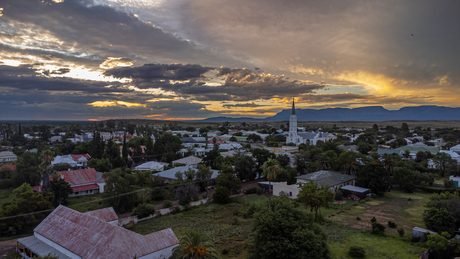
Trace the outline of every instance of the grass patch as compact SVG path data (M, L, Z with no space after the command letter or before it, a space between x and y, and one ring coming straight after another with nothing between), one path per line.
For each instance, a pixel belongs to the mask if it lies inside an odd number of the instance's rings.
M98 194L89 195L85 196L73 197L68 198L68 207L69 207L80 212L86 212L91 210L95 210L103 208L108 207L107 202L107 200L102 201L101 199L105 197L100 193Z

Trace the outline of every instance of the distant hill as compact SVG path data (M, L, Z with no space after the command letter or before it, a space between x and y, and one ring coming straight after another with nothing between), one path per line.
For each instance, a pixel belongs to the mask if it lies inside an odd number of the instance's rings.
M398 110L388 110L380 106L373 106L371 107L365 107L349 109L350 108L330 108L317 110L311 109L296 109L296 113L298 121L374 121L411 120L423 121L424 120L460 120L460 108L456 108L439 106L427 106L405 107ZM244 118L216 117L205 119L204 122L223 122L227 121L232 122L246 122L269 121L288 121L291 113L291 109L286 109L271 117L268 117L264 119Z

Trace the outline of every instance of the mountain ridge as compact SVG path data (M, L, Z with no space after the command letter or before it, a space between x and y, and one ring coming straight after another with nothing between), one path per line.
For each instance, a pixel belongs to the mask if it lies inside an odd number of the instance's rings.
M403 107L398 110L388 110L381 106L375 106L352 108L327 108L318 110L310 109L304 109L296 108L297 121L383 121L389 121L412 120L416 121L427 120L460 120L460 107L435 106L427 105L425 106L415 106ZM221 116L208 118L200 121L207 122L223 122L227 121L240 122L251 122L264 121L268 122L273 121L288 121L291 113L291 109L284 109L275 115L261 119L246 117L234 118Z

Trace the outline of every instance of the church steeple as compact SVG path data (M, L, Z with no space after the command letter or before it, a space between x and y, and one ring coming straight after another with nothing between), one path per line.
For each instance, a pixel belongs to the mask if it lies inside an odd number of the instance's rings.
M293 97L292 108L291 115L295 115L295 104L294 99Z

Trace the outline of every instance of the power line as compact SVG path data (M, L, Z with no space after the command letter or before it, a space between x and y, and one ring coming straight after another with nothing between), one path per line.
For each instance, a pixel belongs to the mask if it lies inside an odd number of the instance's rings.
M144 189L134 191L130 192L112 196L99 199L92 201L84 202L76 204L70 205L67 207L72 207L84 204L92 203L115 198L136 193L143 191L147 191ZM36 214L49 212L54 211L55 207L54 209L51 209L40 211L28 213L17 215L0 218L0 221L14 218L27 216ZM212 179L208 179L208 180L197 181L187 182L182 184L168 185L156 187L153 187L152 190L165 188L183 186L193 184L210 181Z

